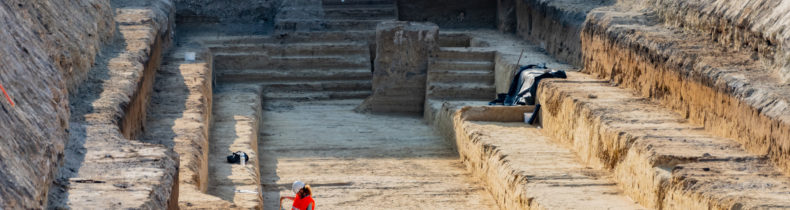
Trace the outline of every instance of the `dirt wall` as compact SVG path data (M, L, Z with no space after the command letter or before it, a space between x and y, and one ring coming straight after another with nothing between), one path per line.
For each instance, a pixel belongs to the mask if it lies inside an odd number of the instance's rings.
M425 98L426 78L429 63L428 59L429 55L438 50L437 40L439 27L431 23L421 23L398 21L385 21L378 25L376 33L376 57L374 61L374 69L372 83L372 95L357 109L361 111L371 111L377 113L395 112L400 113L422 113Z
M558 59L571 64L579 66L582 64L582 55L580 35L583 24L587 15L592 9L606 5L612 4L613 0L590 1L582 0L549 1L545 0L516 0L516 33L521 37L539 46Z
M398 0L398 12L399 20L408 21L424 21L436 23L442 28L459 28L464 27L487 28L492 28L496 27L496 16L497 6L496 1L488 0L471 0L463 1L441 0Z
M177 18L179 22L235 22L233 23L244 22L271 23L278 7L283 0L174 0L176 7Z
M777 76L771 67L755 58L753 51L732 49L717 44L716 40L704 34L659 24L660 20L648 14L637 13L624 6L618 6L597 11L587 19L582 36L586 72L602 78L607 78L623 87L633 89L642 96L656 99L665 107L673 109L695 124L703 125L706 130L721 136L736 139L751 153L768 155L784 172L790 171L789 153L790 149L790 126L788 122L788 88L777 81Z
M0 161L0 208L16 209L25 208L37 209L46 203L48 189L58 165L62 161L69 116L68 103L68 93L84 81L100 47L110 39L114 29L113 14L108 0L91 0L61 1L39 0L32 1L22 0L8 0L0 3L0 60L0 82L11 97L16 106L12 106L3 96L0 100Z
M751 51L762 60L771 65L781 80L786 83L790 82L790 32L787 28L790 24L790 2L779 0L706 0L692 1L670 0L647 0L646 4L656 9L658 15L668 24L700 32L712 38L720 45L730 48Z

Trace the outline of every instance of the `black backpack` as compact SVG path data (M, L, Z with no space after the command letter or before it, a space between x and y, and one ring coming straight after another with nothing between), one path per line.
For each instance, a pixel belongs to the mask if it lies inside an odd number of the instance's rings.
M239 151L236 152L229 156L227 156L227 162L230 163L240 163L241 157L244 156L245 160L245 162L249 162L249 157L246 153Z

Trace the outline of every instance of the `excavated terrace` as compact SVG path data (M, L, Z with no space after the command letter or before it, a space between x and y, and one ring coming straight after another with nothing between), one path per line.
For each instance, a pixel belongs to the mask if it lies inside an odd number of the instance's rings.
M422 103L387 101L380 104L388 109L406 109L421 115L365 113L361 107L384 89L371 72L384 68L381 53L383 27L397 25L399 2L391 0L297 1L284 3L270 28L240 29L212 32L199 23L184 24L172 45L176 7L171 1L113 2L119 34L101 53L84 83L72 94L69 141L65 149L65 161L48 193L48 208L213 209L278 209L279 196L291 196L290 184L297 179L311 185L319 209L386 209L760 209L765 208L790 209L790 136L787 77L787 30L767 23L785 24L789 8L785 2L766 0L706 0L682 2L671 0L586 1L582 0L498 0L498 29L441 29L435 41L425 28L403 28L387 46L425 41L428 59L394 58L423 71L406 73L409 82L425 77L418 86ZM568 79L543 79L537 92L538 124L524 124L523 114L535 111L535 106L502 107L486 105L498 93L506 93L517 67L528 64L546 64L549 68L568 71ZM225 157L240 150L251 158L244 165L227 163ZM406 40L407 30L419 30L419 40ZM752 10L735 11L739 4Z

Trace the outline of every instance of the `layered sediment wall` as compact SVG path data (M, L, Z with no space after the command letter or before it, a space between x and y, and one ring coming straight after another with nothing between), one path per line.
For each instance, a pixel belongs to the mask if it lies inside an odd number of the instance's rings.
M478 0L454 1L450 0L398 0L398 19L406 21L431 22L436 24L443 28L466 28L470 27L479 28L494 28L496 21L496 11L497 9L495 1Z
M54 1L36 1L11 0L0 3L0 57L0 83L8 93L15 106L4 97L0 101L0 134L0 178L0 206L12 209L23 208L42 208L47 199L47 190L63 157L63 152L66 142L69 113L68 106L68 94L75 89L86 77L102 44L107 43L114 31L113 13L108 0Z
M745 148L756 154L765 154L772 159L786 172L790 172L790 143L790 124L790 112L788 90L772 65L762 62L753 55L755 51L724 47L715 39L705 34L664 25L650 13L646 13L630 5L618 5L597 10L589 16L582 35L585 64L584 71L634 90L645 97L656 99L663 105L676 111L694 123L704 125L705 129L722 136L737 139Z
M516 8L516 32L519 36L536 44L545 49L550 54L560 60L576 65L582 65L582 60L581 41L579 36L584 22L587 15L591 10L595 8L613 4L614 0L591 1L583 0L550 1L544 0L519 0L515 2Z
M277 9L284 0L174 0L179 21L190 22L216 23L221 22L227 23L250 22L256 22L260 23L273 21Z
M110 0L83 0L68 2L45 0L40 1L11 0L3 2L10 15L14 16L20 27L13 30L21 30L25 27L32 32L29 37L35 42L40 43L40 47L47 55L52 63L62 74L69 92L73 92L86 78L89 70L93 66L95 58L102 46L110 41L115 31L114 13L110 4Z
M69 141L66 148L64 164L60 167L58 175L49 190L48 208L72 208L76 209L97 208L120 209L155 209L176 208L178 157L176 153L164 146L145 143L129 138L140 129L145 116L147 101L150 96L152 75L161 60L161 52L167 48L172 38L174 5L168 0L150 0L148 1L112 1L118 32L112 43L103 49L101 56L97 58L96 66L90 70L88 78L73 95L71 107L72 113L69 122Z
M790 32L787 28L790 23L790 2L786 1L766 0L713 0L691 1L665 0L647 0L646 4L656 9L656 14L661 17L666 24L702 33L717 44L724 47L744 51L759 57L762 62L766 63L776 72L783 83L790 83Z

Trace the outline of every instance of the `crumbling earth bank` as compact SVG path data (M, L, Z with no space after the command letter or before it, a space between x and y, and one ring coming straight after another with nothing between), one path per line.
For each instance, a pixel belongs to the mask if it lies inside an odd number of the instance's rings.
M47 189L61 159L67 134L66 130L69 115L68 106L68 93L76 88L85 78L101 45L109 40L114 30L113 12L108 0L55 1L41 0L33 1L15 0L8 0L0 3L0 53L0 82L8 92L16 106L12 107L6 99L2 99L0 117L0 177L0 206L11 208L39 208L46 203Z
M163 146L143 143L134 138L141 128L150 96L153 76L161 61L162 52L168 48L172 35L174 6L170 1L160 0L134 1L112 1L118 32L110 45L103 48L94 68L89 72L89 76L74 95L70 108L72 112L69 123L69 139L65 152L65 160L58 172L57 179L53 182L48 194L48 208L96 209L154 209L175 208L176 203L177 187L173 182L177 177L178 159L177 154Z

